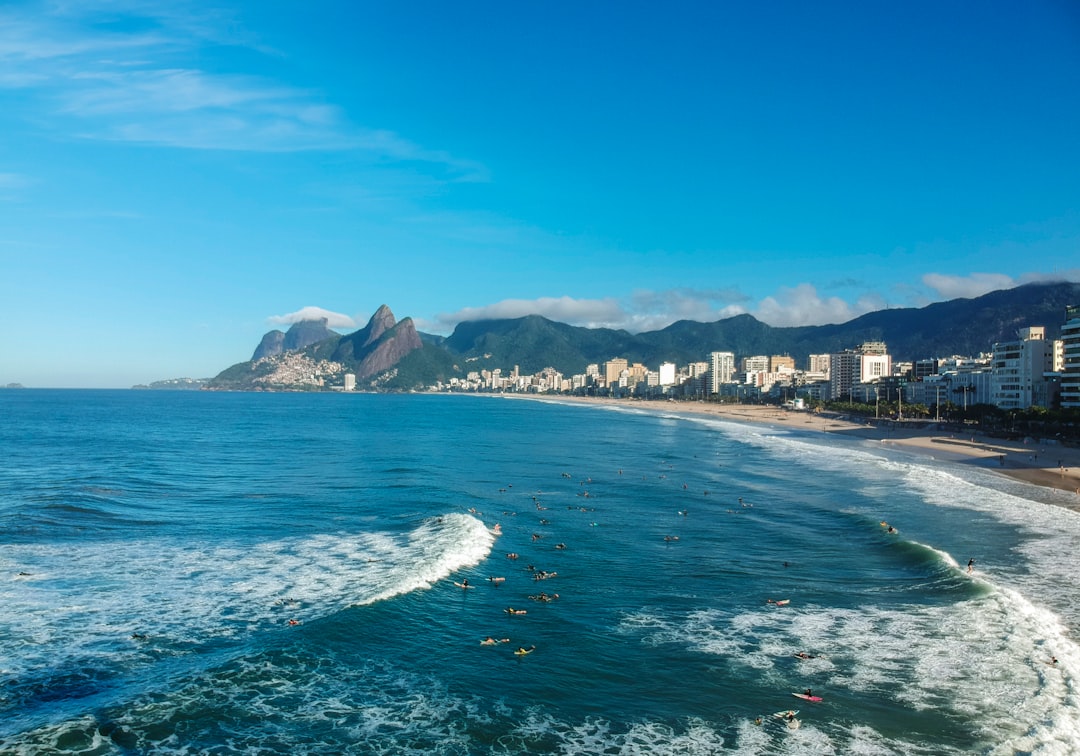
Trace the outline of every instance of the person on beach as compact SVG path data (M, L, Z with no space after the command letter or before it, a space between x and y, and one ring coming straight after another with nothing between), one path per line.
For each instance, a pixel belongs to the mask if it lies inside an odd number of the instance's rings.
M967 564L967 573L970 574L973 572L973 566L975 562L974 558L970 558Z

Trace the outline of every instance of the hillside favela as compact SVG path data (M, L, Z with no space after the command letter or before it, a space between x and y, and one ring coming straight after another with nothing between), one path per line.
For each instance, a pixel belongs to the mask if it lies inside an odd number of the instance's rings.
M663 332L640 334L571 327L534 316L508 321L464 323L448 338L418 334L409 317L397 322L387 305L381 306L364 329L343 337L328 328L325 320L298 322L287 331L267 332L250 361L233 366L213 379L161 381L155 387L279 391L401 391L501 393L780 405L793 410L834 410L890 420L974 421L996 427L1023 416L1028 424L1052 422L1054 435L1075 435L1076 422L1067 418L1080 407L1080 304L1059 304L1080 297L1076 284L1035 285L913 311L883 311L839 327L772 329L746 316L714 324L678 323ZM961 353L954 350L982 339L987 348ZM795 352L794 341L821 349L816 352ZM917 350L937 346L939 351L925 354Z

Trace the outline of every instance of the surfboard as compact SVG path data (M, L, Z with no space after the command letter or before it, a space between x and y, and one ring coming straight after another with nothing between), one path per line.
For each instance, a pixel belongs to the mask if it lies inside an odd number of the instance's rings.
M514 651L515 655L523 656L530 653L535 649L519 649Z
M473 588L473 586L457 582L454 582L454 586L465 589L469 589Z
M798 698L809 701L814 702L820 702L823 700L822 697L814 695L808 695L804 693L792 693L792 695Z
M794 716L798 714L800 710L787 710L774 713L772 716L779 719L786 719L789 715Z

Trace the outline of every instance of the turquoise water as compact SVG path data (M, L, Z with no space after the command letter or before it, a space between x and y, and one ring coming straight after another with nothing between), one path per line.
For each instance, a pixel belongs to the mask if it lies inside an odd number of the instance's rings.
M707 754L712 753L1071 753L1080 751L1077 549L1080 517L1052 504L1067 494L1021 485L979 468L896 454L867 442L651 412L477 397L42 390L0 392L0 602L0 748L13 753ZM797 730L770 715L799 708ZM824 700L810 704L791 696L809 687ZM510 642L481 646L486 635Z

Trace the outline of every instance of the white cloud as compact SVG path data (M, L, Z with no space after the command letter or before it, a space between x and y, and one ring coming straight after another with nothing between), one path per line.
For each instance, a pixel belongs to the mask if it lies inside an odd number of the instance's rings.
M935 273L928 273L922 277L922 282L928 287L935 291L942 300L977 297L992 291L1012 288L1020 283L1008 275L993 273L973 273L967 276L953 276Z
M0 173L0 190L9 189L13 189L25 187L29 183L26 177L20 174L14 173Z
M184 5L100 0L66 5L27 4L18 11L0 10L0 87L26 90L21 102L27 116L86 139L136 143L190 149L278 152L313 150L349 151L368 154L377 161L423 164L443 181L487 181L487 170L479 163L420 146L389 130L363 127L350 122L346 114L318 92L237 71L207 71L191 63L204 59L203 46L238 45L258 54L274 54L225 13ZM116 22L107 32L101 25L102 17L130 22L137 31L119 31L124 25Z
M326 317L328 328L349 328L356 327L357 323L352 317L313 306L307 306L295 312L282 315L275 315L267 318L267 322L272 325L288 325L308 320L318 320Z
M774 296L769 296L760 301L752 314L760 320L775 327L813 325L846 322L869 310L859 311L859 308L838 297L821 298L813 284L803 283L793 287L781 287Z
M565 296L557 298L545 297L532 300L509 299L481 307L467 307L452 313L439 314L430 326L442 330L451 330L457 323L491 319L513 319L535 314L563 323L589 327L620 327L626 318L626 314L614 299L578 299Z
M1022 274L1019 278L1018 283L1022 284L1040 282L1080 282L1080 268L1072 268L1048 273L1034 272Z
M0 173L0 201L12 201L19 198L19 191L27 187L32 183L30 179L21 174L15 173Z
M969 277L952 277L933 273L922 277L923 284L937 291L938 297L927 297L923 289L904 285L893 287L891 300L879 292L866 291L853 301L835 296L822 296L814 285L805 283L779 289L755 303L738 288L704 290L684 288L657 291L639 290L624 298L576 299L568 296L505 300L486 306L463 308L455 312L439 314L433 321L416 319L419 330L449 334L459 322L489 319L508 319L537 314L558 322L579 326L623 329L633 333L660 330L679 320L713 322L746 313L773 327L813 326L844 323L868 313L887 309L892 306L919 307L946 299L975 296L994 290L1032 282L1063 281L1080 281L1080 268L1050 273L1026 273L1016 279L1000 274L975 274Z

